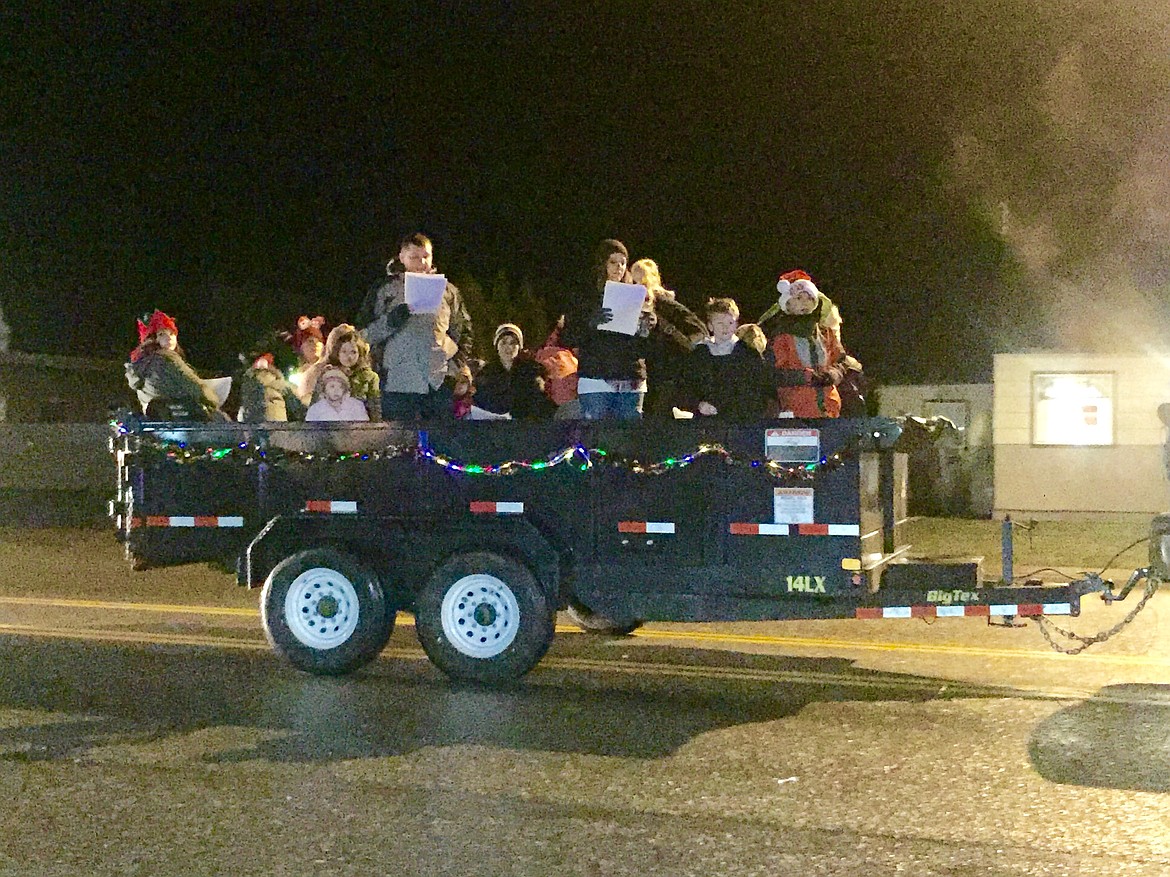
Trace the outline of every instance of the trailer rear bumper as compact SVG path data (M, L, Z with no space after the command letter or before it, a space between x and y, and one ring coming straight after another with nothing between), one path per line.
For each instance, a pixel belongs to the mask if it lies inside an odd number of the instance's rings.
M861 619L974 617L1009 619L1017 617L1058 616L1078 616L1084 589L1075 583L1035 586L978 588L973 590L936 588L928 590L884 590L855 608L854 617Z

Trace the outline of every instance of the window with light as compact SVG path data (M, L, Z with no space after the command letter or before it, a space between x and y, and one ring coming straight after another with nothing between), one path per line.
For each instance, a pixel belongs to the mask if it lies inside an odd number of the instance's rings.
M1114 413L1115 377L1113 373L1038 373L1032 375L1032 443L1038 445L1091 446L1108 446L1114 443Z

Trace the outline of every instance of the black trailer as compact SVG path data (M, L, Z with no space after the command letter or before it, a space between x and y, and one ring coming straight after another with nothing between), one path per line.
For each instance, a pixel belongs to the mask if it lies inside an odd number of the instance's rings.
M792 420L726 427L698 421L501 423L459 422L412 429L396 424L163 424L125 419L115 425L112 446L118 462L118 491L110 510L135 568L207 561L229 564L245 587L260 587L264 631L278 654L306 672L348 673L376 657L389 639L398 610L413 612L421 645L433 662L451 677L495 684L520 677L538 662L552 641L556 611L565 609L588 631L627 633L643 622L853 618L1078 615L1084 583L1019 587L982 581L978 559L925 562L908 559L901 534L905 495L905 459L893 450L898 426L890 421Z

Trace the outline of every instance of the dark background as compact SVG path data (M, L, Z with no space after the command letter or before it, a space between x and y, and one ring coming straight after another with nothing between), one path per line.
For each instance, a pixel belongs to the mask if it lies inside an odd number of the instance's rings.
M1119 351L1159 341L1167 329L1170 267L1170 15L1133 5L900 0L811 3L598 3L556 7L465 3L350 5L167 3L8 6L1 14L0 299L20 350L121 358L135 343L134 317L156 305L176 316L190 360L207 372L228 369L251 340L306 313L348 319L403 234L421 228L435 239L437 265L460 283L495 290L491 318L515 318L532 336L583 287L597 240L612 235L660 263L667 285L696 308L710 295L733 295L751 320L773 301L776 274L803 266L843 310L846 342L880 381L987 381L993 353L1052 347ZM529 313L498 313L510 289L534 294L545 306Z

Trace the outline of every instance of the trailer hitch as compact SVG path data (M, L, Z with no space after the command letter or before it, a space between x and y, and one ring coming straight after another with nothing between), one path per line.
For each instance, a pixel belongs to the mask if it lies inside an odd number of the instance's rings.
M1096 574L1086 573L1084 578L1075 581L1069 586L1084 594L1100 592L1104 602L1111 603L1125 599L1140 581L1146 581L1141 598L1124 618L1111 627L1092 636L1085 636L1058 627L1042 615L1037 618L1038 627L1044 638L1054 650L1067 654L1078 654L1094 644L1108 640L1132 622L1163 583L1161 577L1147 568L1136 568L1120 592L1115 595L1112 590L1114 584ZM1074 647L1068 647L1057 641L1056 636L1079 644Z
M1119 592L1114 593L1115 584L1112 580L1104 579L1097 573L1083 573L1081 578L1070 583L1070 587L1081 596L1099 593L1102 600L1108 604L1125 600L1140 581L1151 579L1151 569L1147 567L1135 569L1130 575L1126 583Z
M1131 574L1127 582L1118 594L1112 594L1112 587L1113 583L1106 580L1104 584L1108 586L1101 594L1101 599L1108 604L1119 601L1125 600L1140 580L1150 578L1151 570L1147 567L1135 569Z

